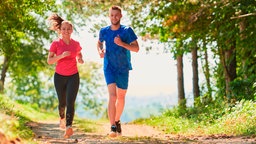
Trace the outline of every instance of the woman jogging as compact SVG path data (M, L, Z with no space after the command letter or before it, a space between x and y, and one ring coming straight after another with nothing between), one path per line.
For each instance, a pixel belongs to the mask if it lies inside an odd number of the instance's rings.
M49 17L49 20L51 25L50 29L55 31L59 34L59 38L55 40L51 43L49 52L47 60L48 64L56 64L54 78L54 82L55 88L58 98L59 103L58 107L60 119L60 128L65 129L64 138L69 138L73 133L72 125L75 111L75 102L77 95L79 87L80 79L77 66L77 62L84 63L83 58L81 52L81 47L79 42L71 38L71 35L73 31L73 26L71 22L65 20L56 14L54 14Z

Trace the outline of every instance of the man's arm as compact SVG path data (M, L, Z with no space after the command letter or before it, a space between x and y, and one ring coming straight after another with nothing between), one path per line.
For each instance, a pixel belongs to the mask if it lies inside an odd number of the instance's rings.
M118 35L116 38L115 36L114 42L118 45L125 48L126 49L134 52L138 52L139 50L139 45L136 39L135 41L134 41L129 44L126 43L122 41L120 37Z
M103 46L103 42L100 42L100 40L98 40L97 45L97 49L101 59L102 58L104 57L105 50L104 52Z

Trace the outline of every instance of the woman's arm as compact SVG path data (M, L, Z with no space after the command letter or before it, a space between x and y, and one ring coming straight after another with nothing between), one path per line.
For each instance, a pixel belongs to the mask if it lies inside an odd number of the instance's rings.
M56 56L55 53L51 52L50 51L48 55L47 62L49 64L53 64L57 62L59 60L65 57L70 55L70 52L69 51L65 51L60 55Z
M82 64L84 63L83 57L81 52L79 52L79 54L77 56L77 61Z

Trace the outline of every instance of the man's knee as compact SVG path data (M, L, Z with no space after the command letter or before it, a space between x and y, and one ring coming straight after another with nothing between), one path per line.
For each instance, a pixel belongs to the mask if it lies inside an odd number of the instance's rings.
M110 93L109 98L109 100L112 101L116 101L117 97L117 96L113 94L111 95Z

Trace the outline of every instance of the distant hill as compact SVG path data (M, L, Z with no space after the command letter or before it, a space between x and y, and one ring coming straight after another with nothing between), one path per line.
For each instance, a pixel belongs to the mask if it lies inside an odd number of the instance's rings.
M167 95L159 95L157 96L152 96L146 97L148 96L143 97L129 96L126 97L126 103L124 111L122 116L121 119L124 122L129 122L136 119L141 118L147 118L151 116L152 115L158 115L162 113L163 109L170 108L176 105L177 103L177 99L175 96Z
M157 115L161 114L163 109L168 108L166 107L170 108L176 105L177 105L177 97L174 95L169 95L147 96L141 97L143 96L131 96L127 95L126 100L125 108L122 116L121 119L122 122L129 122L136 119L141 118L147 118L151 116L152 115ZM78 107L76 111L76 112L79 117L83 117L87 118L96 119L100 117L99 115L98 117L89 112L87 112L80 107Z

